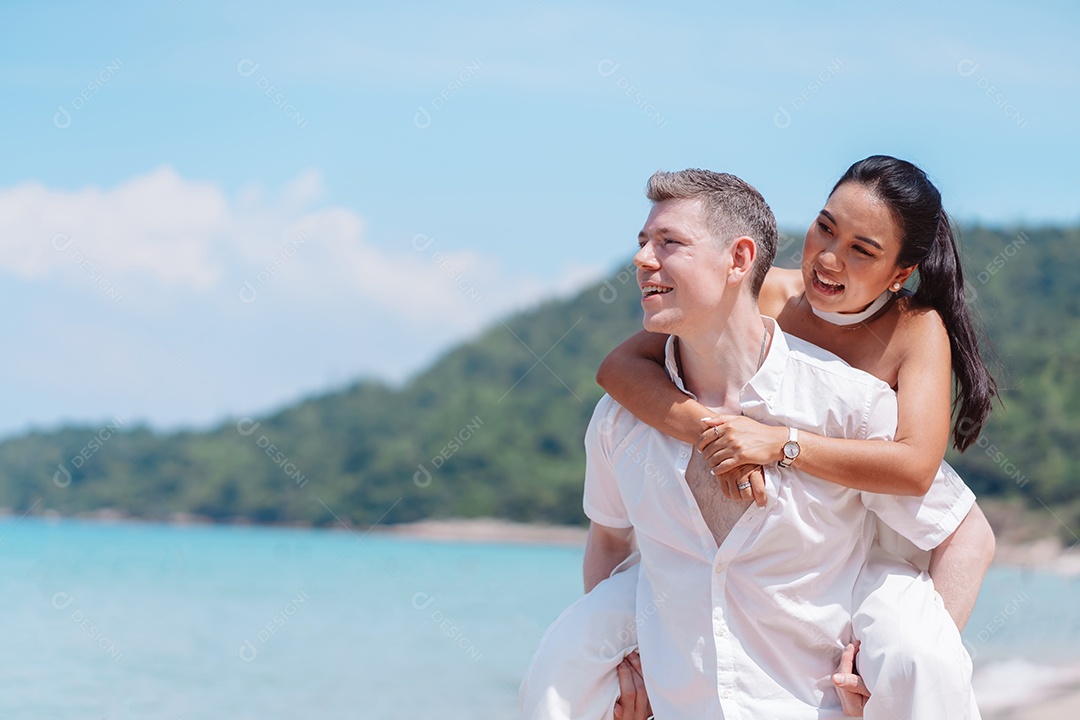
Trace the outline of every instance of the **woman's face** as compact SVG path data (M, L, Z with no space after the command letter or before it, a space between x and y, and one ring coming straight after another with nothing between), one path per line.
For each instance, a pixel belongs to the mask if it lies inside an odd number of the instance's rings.
M914 268L901 269L897 267L902 235L900 225L891 208L866 186L855 182L847 182L836 188L807 232L803 248L802 270L807 300L819 311L853 313L865 309L884 291L898 283L902 286Z

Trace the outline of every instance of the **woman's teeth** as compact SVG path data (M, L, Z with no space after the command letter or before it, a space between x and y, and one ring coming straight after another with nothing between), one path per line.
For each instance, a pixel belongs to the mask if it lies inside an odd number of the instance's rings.
M830 282L821 277L818 273L815 272L815 279L821 284L827 288L832 289L839 289L844 287L842 284Z

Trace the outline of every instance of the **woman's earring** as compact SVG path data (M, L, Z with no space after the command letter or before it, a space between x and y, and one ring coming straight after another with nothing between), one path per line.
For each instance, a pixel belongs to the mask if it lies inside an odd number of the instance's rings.
M892 288L894 292L898 292L900 290L901 286L899 283L895 283Z

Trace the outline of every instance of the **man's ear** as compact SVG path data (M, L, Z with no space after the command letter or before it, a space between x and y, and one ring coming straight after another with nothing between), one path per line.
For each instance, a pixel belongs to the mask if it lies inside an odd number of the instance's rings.
M732 259L732 263L728 277L729 283L736 284L740 283L752 273L757 253L756 242L748 236L736 237L731 243L730 248Z

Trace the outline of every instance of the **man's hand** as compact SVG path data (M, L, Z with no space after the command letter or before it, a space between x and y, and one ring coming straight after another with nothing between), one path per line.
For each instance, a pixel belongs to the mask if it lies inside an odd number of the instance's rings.
M862 717L865 704L871 695L861 677L855 672L854 664L859 644L859 640L852 644L848 644L843 653L837 671L832 677L833 682L837 690L845 716Z
M614 707L614 717L620 720L645 720L652 715L651 707L647 695L638 652L634 651L623 660L617 668L617 672L620 686L620 696Z

